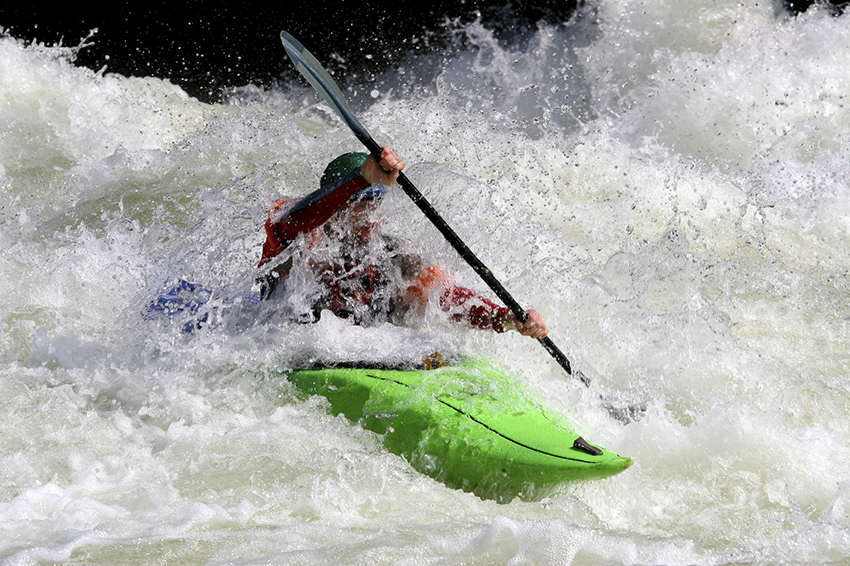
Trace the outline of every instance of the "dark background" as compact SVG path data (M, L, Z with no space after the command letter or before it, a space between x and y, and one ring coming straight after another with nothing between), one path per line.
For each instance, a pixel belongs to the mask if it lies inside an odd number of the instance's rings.
M361 1L253 2L148 1L74 5L70 0L60 3L0 0L0 26L15 38L74 47L94 29L98 29L77 56L76 63L96 71L102 69L128 76L152 76L168 79L202 101L217 102L224 88L252 83L267 88L295 72L280 43L279 32L286 29L331 70L351 70L352 66L367 65L370 71L382 71L406 51L439 48L446 42L445 21L469 22L480 16L482 23L502 37L521 37L524 30L543 20L555 23L565 22L582 6L592 8L592 0L514 1L494 6L494 0L467 0L376 2ZM809 0L785 0L786 9L804 12L813 2ZM841 9L832 5L837 16Z

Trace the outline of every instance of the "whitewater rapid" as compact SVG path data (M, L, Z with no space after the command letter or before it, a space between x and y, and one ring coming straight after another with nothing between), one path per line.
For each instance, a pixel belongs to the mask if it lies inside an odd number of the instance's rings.
M312 191L326 162L359 147L345 126L299 81L268 91L247 85L232 89L220 104L203 104L160 77L126 77L76 67L73 48L42 46L0 36L0 496L0 560L4 564L80 563L121 564L842 564L850 555L849 295L850 291L850 20L814 8L795 19L772 2L603 1L560 25L541 24L533 36L500 42L479 22L452 31L464 39L436 54L406 57L374 82L344 88L361 120L378 142L391 145L407 160L409 177L521 304L540 310L552 329L551 338L593 383L584 389L529 339L462 330L435 312L418 328L358 328L329 316L312 326L286 325L272 308L237 310L222 326L188 334L177 324L142 316L152 299L180 278L204 284L224 308L252 292L268 208L279 197ZM378 358L434 348L493 357L573 422L583 436L636 461L632 469L607 480L572 484L544 502L500 505L444 486L418 473L359 425L328 415L325 401L300 395L278 374L302 355ZM402 193L391 191L384 211L387 230L424 254L445 262L461 285L485 288ZM605 403L645 407L640 419L626 424L611 418Z

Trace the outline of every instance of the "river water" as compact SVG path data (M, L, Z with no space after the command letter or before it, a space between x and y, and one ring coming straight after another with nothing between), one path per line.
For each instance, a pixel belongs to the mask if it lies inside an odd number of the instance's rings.
M457 40L438 53L405 56L385 75L346 82L346 96L373 137L403 154L411 179L521 304L540 310L552 330L551 338L593 383L588 389L569 377L533 340L458 328L435 311L417 326L360 328L328 316L312 326L287 324L270 305L247 309L263 239L262 224L275 198L312 191L325 163L358 143L308 87L298 80L271 90L236 87L218 104L200 103L166 80L97 73L73 64L74 50L0 37L0 489L0 558L3 564L701 564L832 564L850 560L850 324L850 20L814 8L796 18L769 2L604 0L561 25L544 24L518 41L499 40L476 22L451 29ZM430 348L495 359L592 441L636 460L633 467L612 479L567 485L544 501L500 504L447 488L383 449L380 437L328 412L326 401L298 394L279 374L305 356L393 359ZM391 191L383 208L386 230L447 264L459 283L485 288L400 191ZM181 331L185 319L143 316L152 299L181 279L208 287L223 321L191 333ZM631 423L612 418L605 405L644 407Z

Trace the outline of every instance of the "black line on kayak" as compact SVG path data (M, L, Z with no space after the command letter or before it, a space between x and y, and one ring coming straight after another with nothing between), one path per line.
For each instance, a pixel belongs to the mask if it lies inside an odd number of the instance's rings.
M417 371L426 369L424 363L400 363L369 361L315 361L308 365L299 365L297 371L309 371L341 369L373 370L392 371Z
M497 435L517 445L529 450L555 458L590 464L598 463L554 454L528 445L518 441L502 433L462 410L441 399L435 397L436 400L441 403ZM403 382L391 378L373 375L367 373L366 376L377 380L392 382L408 388L413 389L413 387Z

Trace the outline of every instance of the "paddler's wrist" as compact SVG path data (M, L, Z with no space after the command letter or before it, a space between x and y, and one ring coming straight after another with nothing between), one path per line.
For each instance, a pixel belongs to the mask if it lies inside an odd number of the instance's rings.
M359 176L358 178L362 180L366 187L375 184L382 184L382 179L378 177L374 170L365 166L365 164L356 170Z
M353 170L354 179L358 181L364 186L360 187L363 188L370 186L372 184L366 176L363 171L363 167L361 166Z
M494 317L493 329L497 332L501 333L513 330L513 331L518 330L518 322L514 314L509 310L505 313Z

